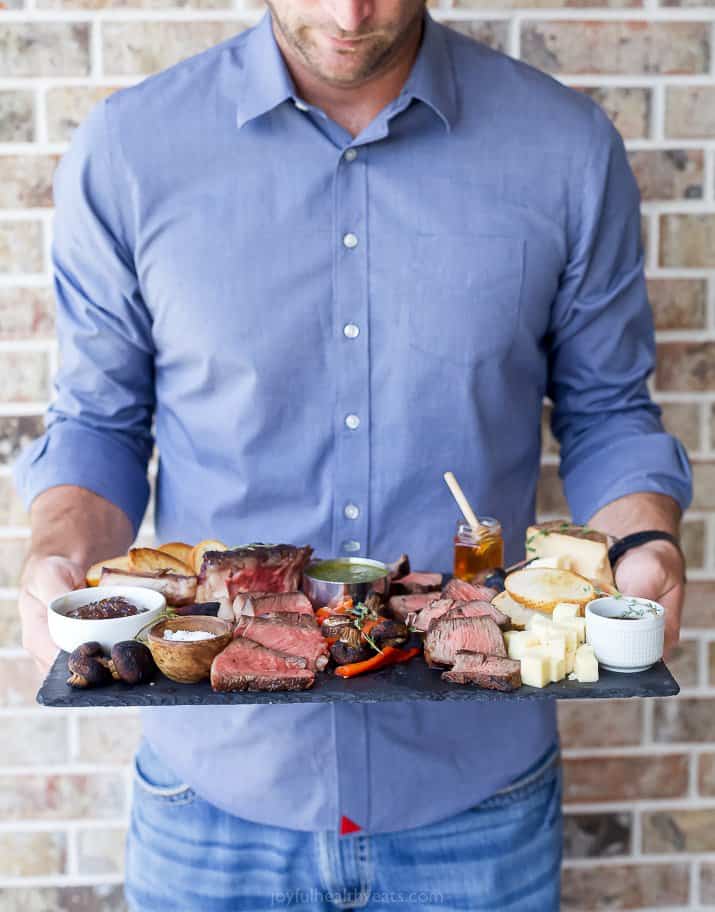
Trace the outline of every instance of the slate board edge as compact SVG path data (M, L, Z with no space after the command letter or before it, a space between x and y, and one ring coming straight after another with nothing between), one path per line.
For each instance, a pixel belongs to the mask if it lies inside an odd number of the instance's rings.
M444 684L436 671L416 666L408 673L419 683L419 677L427 675L428 688L423 681L419 687L407 680L408 668L401 666L351 681L328 680L319 678L319 685L306 691L269 693L261 692L246 692L227 694L213 693L208 682L192 685L174 684L160 674L154 686L146 685L135 687L113 684L107 687L83 690L70 688L66 683L67 671L67 653L60 653L36 697L38 703L48 707L70 708L150 706L272 704L315 702L379 702L461 700L484 702L549 699L620 699L675 696L681 689L663 662L646 672L634 675L621 675L604 672L599 683L592 685L581 685L566 681L541 689L525 686L510 694L484 690L476 687Z

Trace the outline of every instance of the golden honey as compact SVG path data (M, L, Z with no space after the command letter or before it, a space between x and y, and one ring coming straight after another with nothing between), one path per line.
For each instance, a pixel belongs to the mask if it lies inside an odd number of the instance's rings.
M471 581L482 571L502 567L504 558L504 547L501 524L492 517L479 517L481 527L479 533L475 534L469 524L462 520L457 523L457 530L454 540L454 563L453 574L455 578Z

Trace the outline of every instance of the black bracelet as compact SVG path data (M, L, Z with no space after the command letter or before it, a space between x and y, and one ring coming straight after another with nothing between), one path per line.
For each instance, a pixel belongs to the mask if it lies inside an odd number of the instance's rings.
M648 530L630 534L616 541L610 548L608 552L608 556L612 567L614 567L617 561L629 550L649 542L657 540L664 540L674 544L685 561L684 555L678 541L672 534L659 530Z

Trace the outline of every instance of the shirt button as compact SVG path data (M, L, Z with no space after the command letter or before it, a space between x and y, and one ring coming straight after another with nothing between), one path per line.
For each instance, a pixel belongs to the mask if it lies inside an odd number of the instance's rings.
M357 324L349 323L344 326L343 330L344 336L350 339L355 339L359 334L360 330Z
M347 552L354 552L359 551L361 546L359 541L354 540L348 540L343 543L343 550Z
M360 423L360 419L357 415L353 414L348 414L345 419L345 424L347 428L351 430L355 430L359 427Z
M351 249L355 248L358 244L358 239L355 234L351 233L346 233L343 238L343 243L346 248Z
M344 509L344 514L347 519L354 520L358 518L360 514L360 511L358 506L352 503L348 503Z
M348 162L353 162L356 158L358 153L356 149L352 148L348 148L344 154L344 159Z

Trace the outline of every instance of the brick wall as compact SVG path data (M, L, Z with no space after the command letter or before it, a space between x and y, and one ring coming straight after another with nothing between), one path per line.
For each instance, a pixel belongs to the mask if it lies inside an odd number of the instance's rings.
M715 909L715 75L713 40L714 0L487 0L449 0L433 6L435 15L483 41L522 58L591 95L609 112L627 141L643 197L643 226L651 293L659 337L659 363L653 386L668 425L689 447L695 466L695 499L683 532L692 581L685 616L683 642L674 665L684 693L677 701L564 705L561 715L566 757L566 826L565 909ZM0 4L0 745L0 908L3 912L121 910L122 846L129 782L127 766L139 729L133 713L41 711L32 701L38 683L32 664L21 652L14 601L18 574L27 538L27 519L11 488L8 465L23 444L38 433L55 361L48 253L52 226L51 175L74 127L102 95L215 43L255 21L261 9L250 0L116 0L7 0ZM543 516L563 514L565 508L556 469L557 451L547 434L540 505Z

